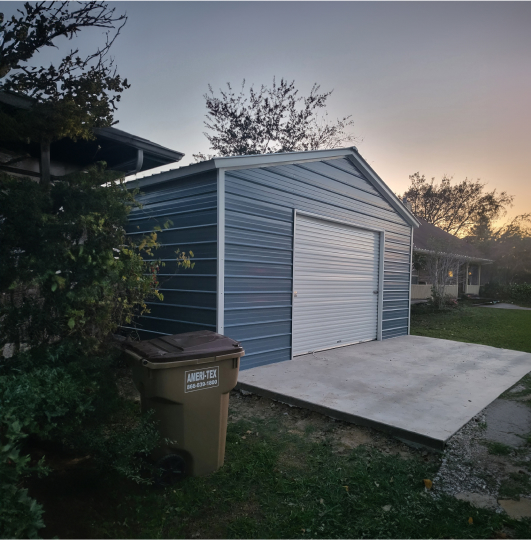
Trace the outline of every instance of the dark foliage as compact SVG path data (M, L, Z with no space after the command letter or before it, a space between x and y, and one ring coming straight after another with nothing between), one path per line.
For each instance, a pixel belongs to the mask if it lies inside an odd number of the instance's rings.
M153 258L150 249L156 245L156 232L136 245L126 236L124 227L129 209L135 198L112 173L105 173L100 165L85 173L74 174L54 183L49 189L28 179L16 179L6 175L0 176L0 205L2 209L0 233L0 315L2 322L0 345L14 344L16 349L22 344L32 347L70 337L84 340L86 347L95 350L121 323L130 321L135 309L145 309L144 299L149 295L158 295L156 276L157 261L145 262L141 253Z
M93 128L110 126L114 120L114 113L121 94L130 84L117 73L113 60L107 54L127 19L126 15L115 15L115 8L109 8L105 2L38 2L34 4L25 3L23 9L18 11L19 15L4 22L1 14L0 27L2 38L0 42L0 90L12 91L32 99L29 109L13 111L0 108L0 121L5 127L2 138L37 141L46 144L64 137L89 139L93 137ZM57 65L41 66L30 65L33 56L44 47L56 46L58 38L73 39L85 28L102 28L107 30L105 44L82 58L79 54L79 49L71 49Z
M531 304L531 283L507 284L501 284L497 282L490 282L483 286L481 292L483 296L497 300L519 303Z
M406 198L414 214L419 217L456 236L461 237L468 236L481 221L491 223L506 214L506 207L512 204L513 197L504 192L498 193L494 190L490 192L485 191L485 185L478 180L474 181L466 179L452 186L451 178L444 176L438 184L433 177L430 182L418 172L410 176L411 186L399 198Z
M486 258L493 259L494 263L483 268L485 280L507 285L515 283L523 284L531 282L531 214L525 214L514 217L510 222L496 228L488 223L479 223L472 232L471 241L484 253Z
M146 482L141 472L145 468L142 457L148 454L159 441L156 426L148 417L129 425L124 425L113 372L114 359L112 354L95 357L87 354L81 344L75 341L66 340L56 345L38 347L0 361L0 474L2 481L0 488L0 535L5 538L37 537L39 528L44 527L42 506L29 496L23 481L30 476L43 476L49 472L44 459L36 463L31 461L27 446L29 437L43 441L53 441L72 451L91 456L97 465L104 469L116 471L138 482Z
M228 82L226 91L221 90L217 97L209 84L209 93L204 95L207 109L205 125L211 133L204 133L210 143L210 147L218 156L245 155L311 150L336 147L355 140L354 136L345 130L354 124L350 116L346 116L333 123L326 121L326 112L323 118L318 116L318 111L325 108L326 102L332 91L319 94L320 86L315 83L307 97L300 96L294 81L289 82L283 79L277 84L274 78L271 88L263 85L257 91L252 85L246 95L244 79L238 95ZM199 162L214 156L198 153L195 157Z

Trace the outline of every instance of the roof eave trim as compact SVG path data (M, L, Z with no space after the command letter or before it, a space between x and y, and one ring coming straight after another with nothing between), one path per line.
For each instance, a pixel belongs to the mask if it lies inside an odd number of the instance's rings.
M494 262L494 260L489 259L470 256L463 255L454 253L449 253L449 255L465 260L482 262L486 264L490 264ZM435 254L437 253L433 250L426 249L413 246L413 252L420 252L428 254Z
M213 160L209 160L203 162L163 172L157 173L138 179L133 179L126 181L127 189L142 188L168 182L208 171L216 169Z
M305 161L314 161L322 159L326 159L343 157L352 153L352 148L341 148L337 149L331 149L307 151L264 154L244 156L236 156L220 157L213 158L216 167L221 169L228 170L244 168L251 168L275 166L292 163L293 162L301 163Z
M124 132L119 132L106 128L95 128L94 132L96 136L108 140L113 141L139 149L149 154L162 157L167 160L170 159L174 162L178 162L183 158L185 154L181 152L167 148L143 138Z

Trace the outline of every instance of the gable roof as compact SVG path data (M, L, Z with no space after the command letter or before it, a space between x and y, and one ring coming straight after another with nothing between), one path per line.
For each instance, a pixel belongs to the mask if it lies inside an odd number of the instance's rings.
M375 188L382 196L408 224L414 227L420 227L417 219L411 212L396 196L359 153L356 147L293 152L222 157L218 157L202 162L175 169L128 182L133 187L143 188L170 181L211 170L229 170L266 167L325 160L340 157L347 157L351 162Z
M433 250L432 243L433 240L443 243L451 244L453 253L460 256L466 260L482 262L493 262L489 259L486 259L481 251L474 245L447 232L419 217L416 217L421 226L415 230L413 234L413 250L416 251L428 253Z

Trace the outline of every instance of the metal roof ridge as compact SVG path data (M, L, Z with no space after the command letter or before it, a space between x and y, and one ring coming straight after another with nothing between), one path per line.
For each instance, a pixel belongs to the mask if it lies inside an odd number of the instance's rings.
M230 163L234 161L234 166L243 166L244 161L246 166L252 166L256 167L263 163L265 165L270 165L270 162L276 163L277 161L296 160L296 156L304 156L304 160L308 160L313 159L313 155L331 154L329 153L340 155L342 154L347 155L353 151L357 151L357 147L346 147L342 148L325 149L305 151L287 152L282 152L263 154L242 155L236 156L219 156L203 161L186 165L171 170L176 171L182 171L186 174L181 174L174 179L207 170L223 168L224 169L231 167ZM161 176L160 182L167 181L164 177L169 171L163 171L150 176ZM139 181L148 177L144 177L135 181Z

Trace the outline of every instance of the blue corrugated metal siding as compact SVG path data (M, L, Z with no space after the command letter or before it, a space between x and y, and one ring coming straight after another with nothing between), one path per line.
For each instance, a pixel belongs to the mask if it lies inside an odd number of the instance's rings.
M264 168L225 171L226 204L225 263L225 334L242 341L246 354L242 361L243 369L291 359L292 258L293 254L293 210L297 209L386 231L384 291L383 338L407 334L409 302L410 227L378 192L346 158ZM316 257L321 257L326 265L326 254L316 253Z
M198 175L144 188L142 195L136 198L144 205L142 209L134 209L131 213L127 230L133 236L151 232L156 225L163 227L169 219L172 223L158 234L158 240L162 244L155 254L155 258L165 260L165 267L161 269L159 277L164 301L152 300L148 302L150 313L136 319L136 329L141 339L149 339L160 335L202 330L216 330L217 220L217 170ZM187 252L191 250L194 254L195 266L191 271L176 267L176 249Z

